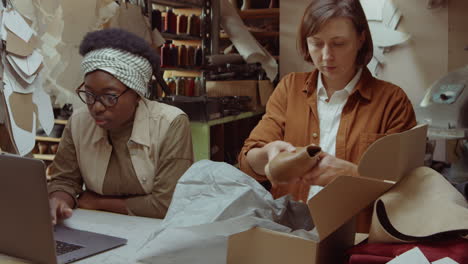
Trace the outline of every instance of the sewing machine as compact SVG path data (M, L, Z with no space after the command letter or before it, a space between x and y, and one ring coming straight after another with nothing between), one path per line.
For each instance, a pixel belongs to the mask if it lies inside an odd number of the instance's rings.
M443 140L450 141L450 146L454 146L454 151L450 150L452 158L451 162L451 166L446 176L451 180L455 182L468 181L468 84L468 65L464 67L451 72L447 74L435 82L428 90L425 96L418 107L415 107L415 112L419 123L425 123L429 124L428 135L429 140Z

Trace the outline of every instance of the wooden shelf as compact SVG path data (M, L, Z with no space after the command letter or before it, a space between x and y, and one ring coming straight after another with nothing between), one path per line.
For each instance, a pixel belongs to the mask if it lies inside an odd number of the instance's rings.
M55 119L54 122L54 124L62 125L66 125L68 121L66 120Z
M53 160L55 156L54 154L33 154L33 157L36 159L44 160L49 161L53 161Z
M264 31L260 32L254 31L250 31L254 37L259 38L277 37L279 37L279 32L275 31ZM225 33L221 33L220 36L221 39L229 39L229 36Z
M36 136L36 141L51 142L55 143L59 143L61 139L61 138L48 137L40 136Z
M164 71L187 71L200 72L203 70L199 67L194 67L188 68L190 67L185 68L179 67L161 67L160 69Z
M201 37L194 36L186 34L179 34L165 33L161 33L162 36L167 40L167 39L172 40L190 40L201 41Z
M188 7L193 7L202 8L204 5L204 1L202 0L152 0L152 3L157 4L168 6L181 8Z
M278 18L279 20L279 8L267 8L265 9L253 9L241 10L240 9L239 14L242 19L248 19L267 18Z
M168 78L177 77L201 77L202 73L201 71L191 70L165 70L163 77L166 79Z

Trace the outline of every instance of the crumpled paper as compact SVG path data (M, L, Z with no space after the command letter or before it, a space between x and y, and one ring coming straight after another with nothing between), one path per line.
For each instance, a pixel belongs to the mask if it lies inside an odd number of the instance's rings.
M288 196L275 200L267 190L252 178L231 165L224 163L204 160L194 164L181 178L178 183L166 217L162 223L163 231L153 235L140 251L140 263L183 263L188 260L192 263L225 263L227 254L227 240L229 235L241 232L254 227L261 227L282 232L290 232L311 239L319 239L314 231L308 232L313 226L308 206L303 203L295 202Z

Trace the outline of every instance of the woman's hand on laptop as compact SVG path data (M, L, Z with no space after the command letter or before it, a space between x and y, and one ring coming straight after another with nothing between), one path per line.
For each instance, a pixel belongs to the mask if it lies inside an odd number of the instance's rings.
M67 218L71 217L73 212L72 208L74 207L74 201L72 197L67 193L62 191L58 191L50 194L49 197L50 210L51 210L52 223L55 225L56 224L60 221Z

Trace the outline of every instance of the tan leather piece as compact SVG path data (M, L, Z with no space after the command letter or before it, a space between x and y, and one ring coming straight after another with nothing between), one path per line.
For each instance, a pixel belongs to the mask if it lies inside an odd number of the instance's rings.
M296 148L296 150L292 152L285 151L280 153L272 160L265 166L265 172L269 180L270 179L274 179L275 182L288 182L293 178L302 176L305 174L317 164L319 160L319 155L318 155L321 151L320 147L316 145L308 145L310 146Z
M403 178L391 189L380 197L374 205L374 212L369 237L369 242L374 243L396 243L417 241L447 232L462 234L468 233L468 203L461 193L438 172L428 167L421 166L413 170Z

